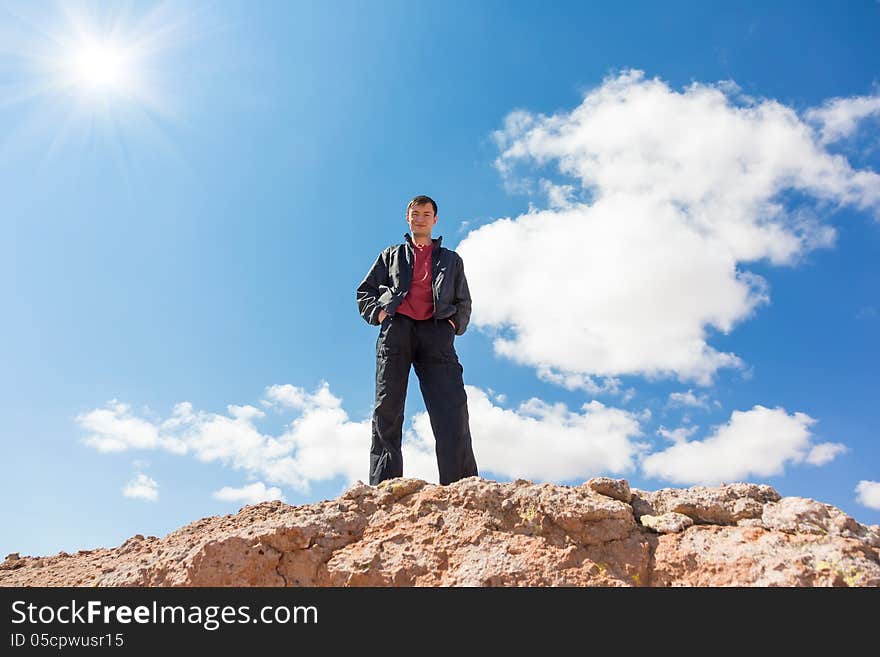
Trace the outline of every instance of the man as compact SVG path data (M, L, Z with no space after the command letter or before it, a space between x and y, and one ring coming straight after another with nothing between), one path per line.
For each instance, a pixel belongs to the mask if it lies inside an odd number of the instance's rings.
M466 394L463 381L463 370L454 347L454 337L466 331L471 311L471 300L461 257L454 251L441 246L442 236L432 240L431 232L438 219L436 202L429 197L421 195L413 198L407 206L405 217L412 234L404 233L406 242L384 248L357 290L357 302L360 314L369 324L381 326L376 345L376 393L372 424L369 479L372 486L386 479L403 476L401 444L405 402L410 366L414 365L435 438L440 483L444 485L478 473L472 448Z

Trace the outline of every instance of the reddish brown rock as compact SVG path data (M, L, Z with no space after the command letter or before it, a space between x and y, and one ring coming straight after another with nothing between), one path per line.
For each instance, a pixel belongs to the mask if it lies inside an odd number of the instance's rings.
M245 506L235 515L205 517L162 537L136 535L118 546L39 557L10 554L0 566L0 585L11 586L686 586L880 586L880 531L860 524L837 508L804 498L782 498L769 486L744 483L654 491L630 490L627 481L600 477L573 487L519 480L506 483L471 477L444 487L411 478L394 478L374 487L358 481L337 499L296 507L277 501Z

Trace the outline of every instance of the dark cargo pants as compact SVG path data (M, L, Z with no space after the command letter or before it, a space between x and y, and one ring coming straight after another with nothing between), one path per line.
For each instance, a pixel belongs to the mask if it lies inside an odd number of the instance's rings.
M435 438L440 483L444 485L478 473L472 448L466 394L463 381L463 370L454 347L455 328L445 319L414 320L403 313L386 316L381 324L376 346L376 393L372 424L372 443L370 453L370 484L375 485L386 479L403 476L403 466L401 445L405 402L410 366L414 366Z

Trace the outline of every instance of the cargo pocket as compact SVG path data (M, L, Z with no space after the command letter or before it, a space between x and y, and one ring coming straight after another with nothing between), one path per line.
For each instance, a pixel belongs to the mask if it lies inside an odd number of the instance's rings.
M380 402L400 384L397 380L400 367L400 347L395 345L388 345L380 343L377 347L376 362L376 385L377 403Z

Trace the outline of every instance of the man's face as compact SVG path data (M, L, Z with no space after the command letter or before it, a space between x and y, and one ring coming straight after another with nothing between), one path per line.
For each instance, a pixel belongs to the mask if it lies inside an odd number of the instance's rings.
M431 203L419 205L414 205L410 207L407 217L407 221L413 236L423 236L430 235L432 227L436 224L438 218L433 211L433 207Z

